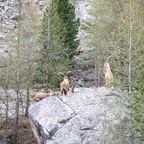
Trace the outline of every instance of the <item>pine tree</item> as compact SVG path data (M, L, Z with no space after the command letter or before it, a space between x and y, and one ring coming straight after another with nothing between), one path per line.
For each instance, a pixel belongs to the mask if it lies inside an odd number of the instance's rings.
M39 59L37 59L38 64L38 68L37 69L39 72L38 76L35 75L35 78L38 82L45 83L46 74L47 68L46 64L47 60L47 47L49 44L49 68L48 73L49 87L52 88L59 87L59 84L60 78L56 77L59 75L57 75L59 71L67 71L69 68L69 63L68 56L65 50L64 41L64 37L63 37L65 30L63 26L61 19L59 17L58 13L58 9L57 2L54 0L53 0L49 7L48 7L44 13L42 21L42 28L40 38L40 42L42 46L40 51L40 55L41 54ZM49 25L49 40L48 38L48 15L50 18ZM50 7L50 11L49 13L49 9Z
M79 40L77 39L78 29L79 31L80 22L79 17L77 20L75 14L75 9L73 5L68 1L70 0L58 0L58 11L60 18L61 19L64 26L62 27L65 28L64 37L65 37L64 42L65 51L68 55L71 61L73 57L76 49L78 48L79 44Z

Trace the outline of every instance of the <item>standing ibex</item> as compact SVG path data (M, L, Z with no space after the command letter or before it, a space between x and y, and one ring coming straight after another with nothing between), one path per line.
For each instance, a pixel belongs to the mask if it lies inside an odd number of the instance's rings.
M47 97L55 95L54 94L54 92L50 90L50 93L44 93L40 92L42 93L37 93L35 97L34 98L35 101L37 102Z
M70 87L68 78L68 74L72 71L68 71L67 75L65 76L63 73L59 72L58 74L62 75L63 77L64 75L64 80L63 81L60 85L61 89L61 95L63 95L63 92L66 96L68 92Z
M103 73L105 77L106 83L106 87L109 88L113 79L113 77L112 73L110 69L110 64L109 66L108 59L113 55L109 56L105 63L104 64L104 68Z

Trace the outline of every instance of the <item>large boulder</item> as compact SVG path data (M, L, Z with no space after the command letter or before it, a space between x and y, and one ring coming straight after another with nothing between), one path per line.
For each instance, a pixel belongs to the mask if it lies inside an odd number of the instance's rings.
M29 116L32 127L35 134L38 140L38 143L47 144L82 144L80 143L87 144L100 144L106 142L105 136L108 135L110 128L120 125L121 121L125 120L127 108L121 104L124 99L113 89L107 89L102 87L100 88L77 88L74 93L70 93L66 96L61 96L59 95L51 97L46 98L32 105L29 109ZM113 139L113 135L111 133L108 138ZM117 138L114 142L119 142Z

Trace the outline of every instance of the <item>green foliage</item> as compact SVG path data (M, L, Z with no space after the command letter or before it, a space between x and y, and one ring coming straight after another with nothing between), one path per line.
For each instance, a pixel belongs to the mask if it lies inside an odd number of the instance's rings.
M72 59L74 55L76 49L78 48L79 44L79 40L77 39L78 29L80 25L80 20L75 18L75 9L73 5L68 1L70 0L58 0L58 13L65 29L65 31L63 35L64 35L64 45L67 49L66 48L66 53L67 53L70 59Z
M64 42L64 36L65 30L62 21L59 16L58 13L58 8L57 1L53 0L49 8L50 8L50 15L49 15L49 11L48 7L44 13L42 21L42 28L40 36L40 42L42 46L39 52L40 52L40 58L37 59L38 66L37 69L39 71L38 75L35 75L36 80L41 83L45 83L46 73L46 59L47 53L48 35L48 16L51 16L50 17L50 22L49 26L50 30L50 40L49 47L50 45L49 52L49 87L51 88L55 88L59 87L60 83L60 82L62 79L59 75L58 77L58 72L66 72L70 69L68 55L66 51L67 47L65 47Z
M90 3L92 8L89 10L89 14L91 15L87 21L82 24L82 26L87 34L87 35L84 39L86 49L87 47L89 48L90 46L91 50L87 55L91 59L95 62L96 60L96 66L100 68L98 69L101 70L103 67L104 62L108 57L108 56L112 54L113 48L111 44L111 38L115 29L117 23L117 19L115 15L115 13L112 9L115 3L114 1L110 0L111 1L103 0L98 0ZM101 71L97 72L100 74L102 74ZM102 75L101 75L102 77L104 76ZM110 64L111 66L111 63Z
M134 78L133 82L134 88L133 94L134 100L132 110L133 108L133 127L136 137L137 135L138 142L142 142L141 143L144 141L143 137L144 129L144 111L143 113L144 109L144 80L143 82L144 76L144 64L143 64L137 69L136 69Z
M91 16L87 22L83 24L83 28L88 34L85 41L86 41L85 45L86 47L90 46L94 50L88 54L92 60L96 59L96 63L100 65L100 69L103 69L103 63L109 55L113 55L109 61L112 72L115 80L114 85L115 87L125 91L125 94L128 94L128 89L130 84L129 79L129 66L131 66L131 72L130 76L132 80L132 101L128 99L123 103L126 104L132 103L131 116L131 121L132 121L131 125L132 126L128 125L127 130L130 135L132 134L135 139L138 143L142 143L143 139L142 138L143 128L142 128L144 121L143 119L144 115L143 113L144 109L143 104L144 106L144 100L143 96L144 86L143 88L144 82L143 83L144 68L143 64L144 58L144 54L143 50L144 44L143 37L144 39L144 18L143 20L144 13L143 8L144 4L141 0L139 1L131 0L131 2L128 0L120 0L116 1L112 0L109 1L105 0L99 0L92 2L92 7L89 12ZM131 65L130 64L129 55L131 52ZM130 48L130 40L131 42L131 51ZM130 30L132 35L130 37ZM130 23L131 24L131 31L130 29Z

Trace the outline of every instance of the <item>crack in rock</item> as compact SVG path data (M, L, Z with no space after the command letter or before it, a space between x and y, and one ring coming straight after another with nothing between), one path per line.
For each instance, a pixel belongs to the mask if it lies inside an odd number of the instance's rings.
M73 117L77 115L75 112L73 116L66 119L63 119L57 122L61 123L66 123L73 118Z
M90 127L84 127L86 128L82 128L81 130L94 130Z
M68 107L74 111L74 113L75 113L81 117L82 118L86 120L89 120L87 119L86 118L82 116L83 115L77 112L67 103L62 100L61 98L57 97L62 103L63 101L63 104L67 105Z
M52 138L59 130L63 128L65 124L69 122L72 118L73 118L77 115L76 112L73 116L67 119L64 119L60 121L57 122L61 123L65 123L64 124L62 127L58 128L57 124L52 130L49 131L51 132L48 132L50 136L49 139L53 139ZM47 129L47 131L48 131L48 130Z
M64 122L65 124L57 130L53 135L54 137L54 134L55 134L67 124L70 120L74 118L77 114L74 115L68 119L67 120L66 122L64 119ZM58 123L63 123L63 121L61 121Z

